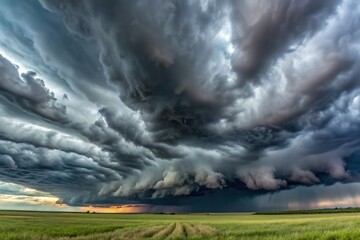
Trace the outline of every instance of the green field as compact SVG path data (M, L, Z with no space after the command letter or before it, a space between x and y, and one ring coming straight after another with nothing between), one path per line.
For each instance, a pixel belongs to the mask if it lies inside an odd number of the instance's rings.
M227 239L354 239L360 239L360 213L299 214L283 215L254 215L250 213L222 214L176 214L172 215L164 214L100 214L66 213L0 211L0 239L110 239Z

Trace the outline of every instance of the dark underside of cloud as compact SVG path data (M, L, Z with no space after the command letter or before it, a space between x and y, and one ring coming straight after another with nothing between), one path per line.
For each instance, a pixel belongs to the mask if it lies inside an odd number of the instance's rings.
M3 0L0 12L0 129L0 181L14 183L52 194L68 205L135 203L147 203L153 206L173 205L182 210L208 211L213 210L242 210L260 208L267 205L259 202L259 196L270 196L275 193L287 200L292 193L309 202L300 192L311 195L310 189L342 188L360 181L360 38L360 9L357 1L304 0L300 1L265 0L255 1L182 1L62 0L19 1ZM349 196L354 193L349 190L341 193Z

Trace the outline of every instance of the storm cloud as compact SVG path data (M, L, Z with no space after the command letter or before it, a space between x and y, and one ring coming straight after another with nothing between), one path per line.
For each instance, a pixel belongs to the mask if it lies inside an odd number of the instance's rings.
M301 192L309 194L314 189L323 189L324 196L316 195L312 200L330 198L330 188L340 189L344 199L352 196L360 175L360 80L360 8L355 0L333 1L245 1L176 1L68 0L12 1L4 0L0 12L0 143L0 181L12 183L56 196L62 203L70 205L109 204L151 204L153 210L158 206L172 205L182 211L240 210L268 208L263 199L275 199L285 205L272 205L273 208L287 208ZM311 199L305 199L296 206L311 207ZM238 204L246 204L240 209Z

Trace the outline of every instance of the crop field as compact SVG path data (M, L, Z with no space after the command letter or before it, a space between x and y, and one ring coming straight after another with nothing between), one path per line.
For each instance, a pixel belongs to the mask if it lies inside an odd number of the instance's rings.
M110 240L121 239L315 239L360 239L360 213L299 214L279 215L256 215L249 213L219 214L215 213L207 214L99 214L30 212L8 211L0 211L0 239L43 239L73 240L84 239L106 239Z

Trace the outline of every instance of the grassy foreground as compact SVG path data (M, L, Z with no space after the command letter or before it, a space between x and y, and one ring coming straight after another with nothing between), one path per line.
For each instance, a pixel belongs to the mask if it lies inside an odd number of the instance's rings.
M177 214L173 215L147 214L97 214L63 213L22 212L8 211L0 211L0 239L57 239L61 240L70 239L165 239L315 239L360 239L360 213L349 213L290 215L255 215L248 213L224 214Z

